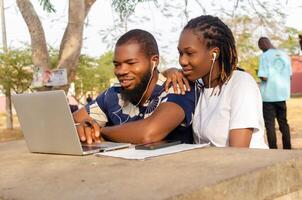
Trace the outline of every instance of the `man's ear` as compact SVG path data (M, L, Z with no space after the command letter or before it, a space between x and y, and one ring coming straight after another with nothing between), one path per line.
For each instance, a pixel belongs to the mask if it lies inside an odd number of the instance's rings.
M159 56L157 55L153 55L151 58L152 68L157 68L157 67L159 63Z

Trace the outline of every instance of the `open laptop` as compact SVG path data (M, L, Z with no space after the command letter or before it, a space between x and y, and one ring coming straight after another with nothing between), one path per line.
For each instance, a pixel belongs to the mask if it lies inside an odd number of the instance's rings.
M63 90L56 90L58 91L53 91L29 93L13 95L12 100L16 110L20 123L28 148L31 152L59 154L80 155L86 155L101 151L107 151L116 149L129 147L132 144L124 143L102 142L101 144L95 145L82 145L79 139L71 112L68 105L67 98Z

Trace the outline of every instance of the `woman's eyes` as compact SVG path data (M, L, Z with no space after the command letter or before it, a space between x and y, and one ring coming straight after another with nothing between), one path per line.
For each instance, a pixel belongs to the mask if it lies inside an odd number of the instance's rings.
M194 54L196 52L179 52L180 57L181 56L186 55L190 56Z

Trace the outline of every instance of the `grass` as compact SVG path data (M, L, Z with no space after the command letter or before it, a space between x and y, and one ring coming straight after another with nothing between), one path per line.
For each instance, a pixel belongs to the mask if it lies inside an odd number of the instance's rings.
M21 131L18 119L16 115L15 114L13 120L14 122L14 126L15 128L11 130L12 129L6 129L6 114L4 113L0 113L0 142L7 141L22 139L23 137L22 131Z

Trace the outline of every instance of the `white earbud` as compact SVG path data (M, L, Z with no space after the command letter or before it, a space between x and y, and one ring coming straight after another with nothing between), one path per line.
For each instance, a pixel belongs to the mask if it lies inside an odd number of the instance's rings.
M155 61L151 62L153 63L152 68L152 72L154 70L156 66L156 62Z
M216 59L217 53L215 51L213 54L213 61L217 60Z
M211 84L212 72L216 58L217 54L216 52L213 52L212 64L210 70L209 74L210 72L209 77L209 88L211 88Z

